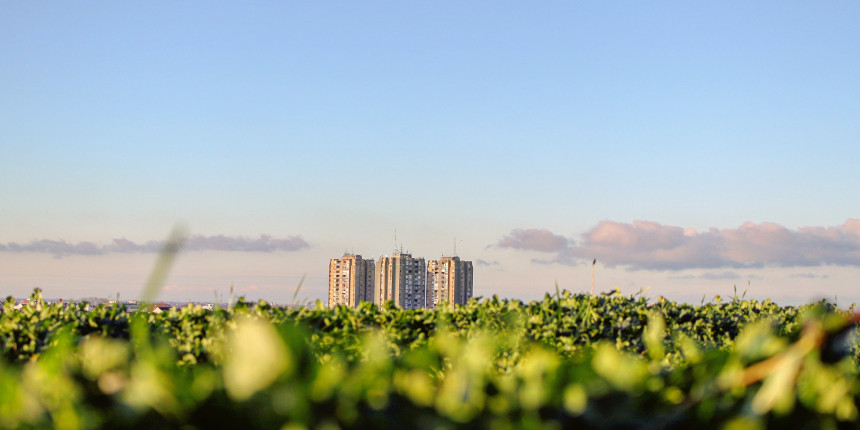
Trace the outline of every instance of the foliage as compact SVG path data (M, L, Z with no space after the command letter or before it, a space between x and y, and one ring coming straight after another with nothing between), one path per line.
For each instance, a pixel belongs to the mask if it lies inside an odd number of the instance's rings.
M29 305L15 312L7 299L0 317L0 428L200 428L238 426L245 428L670 428L761 428L766 427L857 428L859 396L856 315L823 302L799 308L736 299L697 306L611 294L595 296L564 293L527 303L492 298L441 310L407 310L364 303L356 309L312 307L278 308L261 301L208 312L195 305L159 314L127 312L122 306L46 305L36 290Z

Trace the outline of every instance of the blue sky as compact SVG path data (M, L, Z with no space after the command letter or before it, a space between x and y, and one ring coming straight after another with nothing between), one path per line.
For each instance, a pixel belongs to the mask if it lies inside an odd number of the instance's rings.
M375 257L392 251L395 228L404 247L428 259L452 252L455 236L460 257L478 261L475 294L533 299L559 286L581 292L590 288L590 256L600 257L598 287L682 298L731 294L735 283L757 296L799 302L821 296L859 300L860 232L851 221L860 217L857 164L860 159L860 8L853 2L586 3L452 2L220 2L88 2L84 4L13 2L0 6L0 291L21 297L37 286L54 296L137 295L156 256L152 251L177 222L184 223L199 246L180 256L163 298L207 300L232 285L250 296L286 301L304 275L303 296L311 300L325 296L327 262L347 250ZM113 247L114 239L125 239L137 247ZM600 242L607 230L623 239Z

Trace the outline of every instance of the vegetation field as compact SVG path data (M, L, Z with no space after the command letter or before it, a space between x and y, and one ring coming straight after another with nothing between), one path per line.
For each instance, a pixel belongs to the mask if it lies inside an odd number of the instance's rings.
M291 429L618 428L709 428L742 429L775 428L858 428L860 352L854 309L840 310L825 301L801 307L781 307L772 303L734 298L695 306L666 300L608 295L576 295L565 292L527 303L496 298L473 300L467 305L437 310L402 310L392 306L325 309L322 305L278 309L264 302L239 302L210 312L194 305L163 313L129 312L120 305L102 306L45 304L37 290L26 307L14 311L12 298L6 299L0 318L0 428L240 428Z

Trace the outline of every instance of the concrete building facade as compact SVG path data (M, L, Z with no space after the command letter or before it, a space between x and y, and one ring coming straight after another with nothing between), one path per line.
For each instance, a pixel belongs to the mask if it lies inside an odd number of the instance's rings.
M426 295L426 266L424 258L414 258L411 254L396 252L390 257L382 257L377 260L375 268L375 280L373 300L379 307L387 301L391 300L398 306L405 309L415 309L425 307Z
M374 287L375 265L373 260L363 259L361 255L345 254L341 259L330 259L329 276L329 292L328 307L332 308L339 305L357 307L361 301L374 301Z
M471 261L463 261L458 257L443 257L439 260L430 260L427 265L426 307L434 309L444 302L452 306L456 304L464 305L473 296L473 267Z

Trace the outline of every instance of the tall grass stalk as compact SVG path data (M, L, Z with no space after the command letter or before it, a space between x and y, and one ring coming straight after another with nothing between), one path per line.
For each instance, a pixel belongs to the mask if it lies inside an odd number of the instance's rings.
M173 228L153 268L140 296L141 304L154 302L157 298L163 286L167 276L174 262L177 255L184 245L188 237L187 228L180 224L176 224Z

